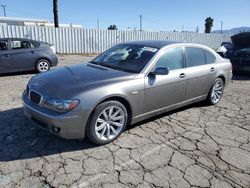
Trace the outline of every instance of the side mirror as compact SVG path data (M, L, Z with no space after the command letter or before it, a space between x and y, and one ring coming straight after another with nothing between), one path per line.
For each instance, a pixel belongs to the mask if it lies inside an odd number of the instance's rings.
M150 73L152 75L165 75L169 74L169 69L165 67L158 67L155 69L156 70Z

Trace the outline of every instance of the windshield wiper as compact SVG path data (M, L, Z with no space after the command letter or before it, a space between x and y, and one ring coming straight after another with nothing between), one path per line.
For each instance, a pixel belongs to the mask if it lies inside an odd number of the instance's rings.
M136 73L136 71L126 69L122 67L118 67L107 64L102 62L90 61L89 63L95 64L98 65L105 67L106 67L117 70L128 72L132 73Z
M91 61L88 63L99 65L100 63L95 61Z
M105 67L111 68L116 70L120 70L120 68L118 67L113 66L108 64L102 63L99 64Z

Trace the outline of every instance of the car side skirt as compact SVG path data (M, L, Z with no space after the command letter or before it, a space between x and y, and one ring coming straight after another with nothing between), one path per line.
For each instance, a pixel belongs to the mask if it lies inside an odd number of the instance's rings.
M205 100L207 97L207 95L203 95L192 99L187 100L176 104L159 109L142 114L138 116L133 117L132 120L131 124L134 124L141 121L152 117L158 115L162 114L166 112L168 112L172 110L174 110L181 107L189 105L193 103L199 102Z

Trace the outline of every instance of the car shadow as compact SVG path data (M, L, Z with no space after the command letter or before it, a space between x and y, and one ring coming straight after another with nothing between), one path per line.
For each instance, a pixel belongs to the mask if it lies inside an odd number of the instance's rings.
M29 159L57 154L66 152L86 150L87 149L98 147L97 145L93 144L87 139L81 141L77 140L68 140L57 137L33 125L30 121L26 119L23 113L23 108L16 108L0 112L0 162L5 162L23 159ZM204 106L204 103L197 103L175 110L159 115L153 117L136 124L132 125L126 127L126 130L132 129L136 127L174 113L185 110L190 108L194 108Z
M0 73L0 77L13 76L27 75L27 74L29 75L33 74L37 74L37 72L33 70L34 71L24 71L20 72L8 73Z
M188 109L195 108L204 107L208 106L206 102L202 101L203 102L199 102L188 105L171 111L160 114L144 120L134 124L126 127L126 130L129 130L133 128L144 124L149 123L158 119L162 118L166 116L169 116L178 112L184 111Z
M76 140L68 140L57 137L33 125L30 121L26 119L23 112L23 108L16 108L8 110L4 111L0 111L0 162L5 161L5 162L9 161L34 158L56 154L66 152L82 150L97 147L97 146L91 143L86 139L82 141Z

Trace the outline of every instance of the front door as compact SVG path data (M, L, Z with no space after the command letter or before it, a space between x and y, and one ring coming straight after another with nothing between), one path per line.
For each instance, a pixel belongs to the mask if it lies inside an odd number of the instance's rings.
M11 71L11 67L9 63L9 55L8 40L7 40L3 39L5 40L0 40L0 73L6 73Z
M26 70L30 70L35 68L35 64L36 56L35 52L34 47L29 41L25 40L11 40L11 49L9 54L10 58L10 62L15 69L15 70L19 71Z
M144 113L145 113L166 107L179 103L184 101L186 88L187 83L185 75L184 63L183 50L181 47L171 48L166 50L160 57L157 61L153 69L160 67L164 67L169 69L169 73L166 75L155 75L153 76L150 74L145 77L145 88L144 109Z

